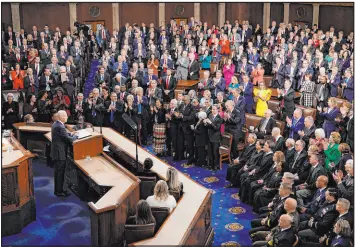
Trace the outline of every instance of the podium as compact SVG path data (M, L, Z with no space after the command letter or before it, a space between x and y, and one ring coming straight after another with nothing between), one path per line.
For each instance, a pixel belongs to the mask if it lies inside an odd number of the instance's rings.
M36 206L34 192L32 166L32 159L34 156L31 152L27 151L12 135L11 137L2 139L2 178L1 182L2 216L2 236L6 236L19 233L21 232L23 228L31 222L36 220Z
M139 186L140 180L119 164L103 152L103 136L97 132L91 132L91 136L74 141L68 153L66 176L66 180L71 190L80 198L87 201L91 212L91 238L92 246L119 246L123 244L124 238L124 227L126 220L130 215L134 214L136 205L139 200ZM94 195L89 200L87 196L89 189ZM48 133L44 136L51 142L51 133Z

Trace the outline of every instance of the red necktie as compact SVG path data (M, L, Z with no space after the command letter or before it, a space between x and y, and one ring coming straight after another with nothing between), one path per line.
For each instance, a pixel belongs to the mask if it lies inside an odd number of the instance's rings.
M169 85L169 78L170 80L169 75L166 80L166 89L168 89Z
M207 80L204 81L204 86L208 85L207 84Z
M17 60L20 61L20 58L18 54L17 56Z
M121 93L120 98L122 101L124 97L124 93Z

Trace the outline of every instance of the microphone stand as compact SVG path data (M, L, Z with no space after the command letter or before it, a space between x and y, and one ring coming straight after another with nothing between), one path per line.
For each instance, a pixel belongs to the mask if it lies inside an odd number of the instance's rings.
M131 117L129 117L125 112L122 116L122 117L127 124L135 131L135 136L136 148L136 152L135 167L137 172L139 172L140 168L139 170L138 157L138 125L133 121Z

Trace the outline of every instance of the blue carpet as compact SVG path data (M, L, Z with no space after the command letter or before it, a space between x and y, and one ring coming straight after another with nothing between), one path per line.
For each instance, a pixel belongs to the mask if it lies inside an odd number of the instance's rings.
M2 238L2 245L34 245L38 246L43 245L90 245L91 241L90 224L90 213L86 202L81 201L73 194L67 198L61 198L53 195L53 187L54 183L53 176L54 170L46 166L44 161L36 159L33 163L34 183L36 203L37 220L25 227L21 233ZM165 161L207 188L211 189L213 193L212 198L212 222L215 232L214 245L219 246L228 244L239 243L243 246L250 246L251 242L248 235L250 228L250 221L256 217L251 207L240 202L238 198L238 189L232 188L227 189L223 187L229 183L225 180L225 176L228 165L224 164L222 171L212 172L199 167L183 168L185 161L173 162L171 157L166 157ZM152 153L152 147L150 146L145 148Z
M176 162L172 160L172 157L161 158L181 172L185 174L207 188L212 190L213 193L212 198L212 223L215 233L213 245L218 246L235 246L236 242L240 244L244 247L251 246L252 243L249 237L248 233L251 228L250 223L251 220L256 218L256 214L252 212L252 207L243 203L239 200L237 188L224 188L229 182L225 180L228 164L223 164L222 170L214 172L198 167L184 168L182 165L186 164L186 161L182 161ZM152 150L152 146L149 146L145 149L153 154L155 154Z
M82 201L73 194L66 198L57 197L53 195L54 187L54 182L53 177L55 169L47 167L46 162L38 159L33 160L34 185L36 204L36 221L32 222L23 229L21 233L5 237L2 237L2 245L30 245L34 246L47 245L69 245L73 246L86 245L91 245L91 240L90 213L87 203Z
M89 94L92 90L94 88L95 88L94 80L97 70L98 65L99 67L99 61L93 59L91 62L90 69L87 80L86 81L84 85L84 91L83 93L85 98L87 98Z

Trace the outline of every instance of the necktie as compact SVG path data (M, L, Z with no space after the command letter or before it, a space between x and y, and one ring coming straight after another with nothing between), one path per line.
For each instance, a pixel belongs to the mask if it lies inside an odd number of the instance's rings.
M296 163L298 158L300 154L298 152L295 159L295 160L292 166L292 170L294 167L295 163Z
M168 89L169 85L170 76L168 76L166 80L166 89Z
M110 122L112 123L114 120L114 112L115 111L111 110L110 117ZM112 105L115 106L114 102L112 102Z
M103 28L102 31L102 38L105 39L106 37L105 36L105 32Z
M120 96L120 98L122 101L124 97L124 93L121 93Z

